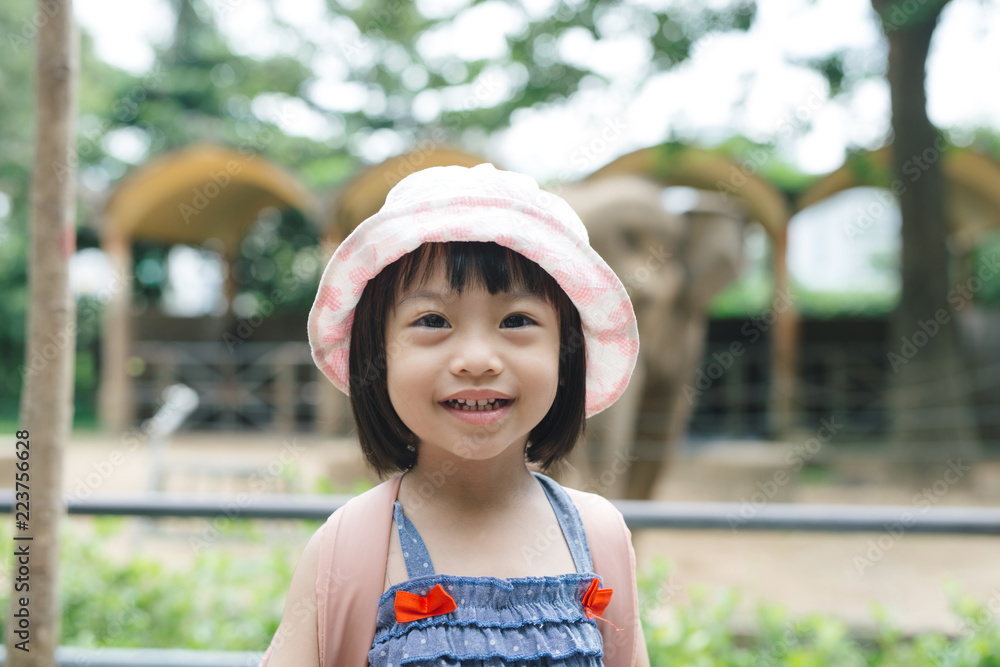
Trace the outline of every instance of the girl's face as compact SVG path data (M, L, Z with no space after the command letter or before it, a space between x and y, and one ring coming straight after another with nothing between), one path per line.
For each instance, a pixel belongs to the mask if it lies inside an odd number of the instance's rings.
M428 282L404 291L389 314L386 333L388 395L400 418L420 440L421 456L430 446L464 459L487 460L515 446L523 453L529 432L542 420L553 403L558 387L560 338L557 310L542 297L516 290L492 295L484 288L469 284L460 294L452 290L441 269ZM475 409L467 404L469 399L477 403Z

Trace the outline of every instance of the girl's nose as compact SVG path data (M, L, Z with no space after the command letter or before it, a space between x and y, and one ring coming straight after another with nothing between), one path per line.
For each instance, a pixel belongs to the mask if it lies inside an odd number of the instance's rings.
M496 346L488 334L474 333L470 332L456 340L456 348L451 360L450 369L453 374L460 375L465 374L476 376L487 374L499 374L503 369L503 364Z

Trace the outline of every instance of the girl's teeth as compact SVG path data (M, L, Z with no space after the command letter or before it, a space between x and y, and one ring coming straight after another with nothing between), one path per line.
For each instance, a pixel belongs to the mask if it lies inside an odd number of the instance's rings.
M498 399L491 398L489 399L456 399L447 402L453 407L465 411L482 411L496 409Z

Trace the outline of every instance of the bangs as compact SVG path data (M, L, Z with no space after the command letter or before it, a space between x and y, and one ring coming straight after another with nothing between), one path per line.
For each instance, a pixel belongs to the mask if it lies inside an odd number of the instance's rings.
M545 470L568 455L585 431L586 369L585 341L578 310L552 276L532 261L512 250L491 242L426 243L391 264L368 282L356 307L351 332L349 360L349 393L360 445L367 463L381 476L407 470L416 463L418 441L396 413L388 394L387 375L386 322L403 292L426 283L443 269L450 287L458 293L471 284L475 288L484 288L492 295L518 290L543 298L553 305L558 315L560 334L559 371L560 381L554 402L545 416L529 435L525 458Z
M551 304L558 304L565 295L552 276L535 263L515 251L492 242L446 242L442 243L425 243L399 260L398 266L390 279L393 301L397 303L404 290L425 285L442 267L445 272L445 279L453 290L460 294L468 286L484 289L491 295L519 290L543 298Z

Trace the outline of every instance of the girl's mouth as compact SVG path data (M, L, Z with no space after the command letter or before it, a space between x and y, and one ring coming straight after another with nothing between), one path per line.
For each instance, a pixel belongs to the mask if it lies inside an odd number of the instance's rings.
M513 401L509 399L491 398L489 399L456 399L444 401L441 403L447 407L465 412L485 412L498 410L506 406Z

